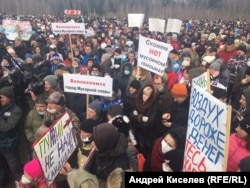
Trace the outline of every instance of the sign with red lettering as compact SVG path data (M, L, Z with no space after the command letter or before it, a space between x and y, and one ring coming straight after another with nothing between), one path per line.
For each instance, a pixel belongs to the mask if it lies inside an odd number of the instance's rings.
M216 98L199 86L195 84L192 84L190 99L189 115L185 149L183 169L184 172L206 172L217 171L221 172L225 171L226 167L225 162L227 158L227 141L229 137L229 134L227 134L227 118L228 110L227 105Z
M66 92L78 93L94 95L111 97L112 95L112 86L113 88L112 82L113 84L112 78L104 77L90 76L86 75L74 74L63 74L64 90Z
M63 23L52 23L51 25L53 33L58 34L85 34L85 24L83 23L77 23L70 21L71 22Z
M138 66L139 66L150 71L155 73L159 75L163 75L164 73L164 69L167 68L167 61L169 53L173 48L170 44L169 44L152 39L140 35L139 40L138 60Z
M81 11L79 10L64 10L64 14L69 15L81 15Z

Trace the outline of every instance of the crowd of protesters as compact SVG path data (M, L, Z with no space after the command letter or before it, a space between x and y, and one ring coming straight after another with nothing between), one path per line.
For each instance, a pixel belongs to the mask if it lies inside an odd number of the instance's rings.
M120 187L123 171L138 171L138 167L136 155L141 152L146 159L143 171L182 172L188 118L190 89L192 78L208 70L211 78L211 94L227 104L232 105L233 110L232 114L227 171L249 171L250 141L250 27L249 21L241 20L220 20L213 21L188 19L184 20L179 33L165 33L149 31L148 22L143 22L142 28L128 27L127 19L113 18L101 18L87 17L25 16L19 19L30 21L33 32L29 41L23 41L21 37L16 37L14 41L8 40L4 32L0 33L1 48L0 53L1 64L0 73L0 187L4 187L8 182L9 170L13 175L15 180L20 187L46 187L41 167L32 149L32 144L43 135L58 118L67 111L70 115L75 132L78 146L76 150L64 165L51 187L79 187L84 184L96 187ZM137 65L138 44L140 35L170 44L173 48L166 60L166 68L162 77ZM64 92L63 74L75 74L113 78L112 97L90 95L88 101L85 94ZM51 29L51 22L67 22L72 19L85 23L85 28L93 32L88 35L55 35ZM18 150L20 132L25 135L22 139L27 139L29 162L21 160L21 155L26 155ZM2 14L1 19L17 19L12 15Z

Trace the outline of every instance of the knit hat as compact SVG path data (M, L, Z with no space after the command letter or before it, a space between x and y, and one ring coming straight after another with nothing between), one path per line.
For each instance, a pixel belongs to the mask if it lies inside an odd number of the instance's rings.
M55 75L47 75L43 80L48 82L51 86L53 88L55 88L57 86L58 82L58 77Z
M214 56L208 56L210 55L206 56L203 58L202 65L206 65L207 63L210 64L217 58Z
M110 123L114 125L118 130L118 132L120 132L124 134L128 137L129 136L130 124L129 125L130 121L129 118L125 115L117 115L119 116L115 116L113 119L112 118Z
M59 54L55 53L56 54L53 54L50 60L52 61L55 60L61 60L61 56L60 58Z
M25 59L30 58L32 59L32 54L28 53L25 54Z
M239 166L240 172L250 172L250 156L245 156L247 157L242 158L239 163Z
M0 91L0 95L2 95L9 98L9 99L13 99L14 97L14 91L12 87L8 86L1 88Z
M187 86L184 84L178 83L174 85L171 91L172 96L175 97L187 97L188 95Z
M230 38L229 37L226 41L226 45L230 45L234 44L234 40Z
M65 99L64 95L60 92L59 91L55 91L51 93L48 98L47 101L49 103L58 104L56 105L64 106L65 104Z
M171 169L175 172L181 172L183 168L184 154L184 150L178 149L174 149L169 151L164 154L164 159L168 161L169 161L168 164Z
M186 67L190 66L191 59L188 57L184 57L184 58L181 64L182 66Z
M33 54L32 57L32 61L34 62L38 62L42 61L43 58L42 57L40 54Z
M135 80L132 81L129 86L138 90L140 89L141 85L140 86L140 81L139 81L135 79Z
M216 52L217 54L217 48L213 46L212 46L208 48L208 52L213 53L211 52Z
M177 149L183 149L185 148L186 136L186 129L183 127L173 127L175 128L171 128L167 133L167 134L171 134L171 135L174 139L176 142Z
M237 48L237 50L243 51L246 55L247 52L247 49L245 45L244 44L240 44Z
M32 178L35 179L37 179L42 176L43 172L42 174L42 169L40 163L38 159L34 159L28 162L24 165L23 171Z
M57 49L56 45L50 45L49 48L49 50L51 50L55 51Z
M119 133L116 127L113 125L109 123L102 123L93 128L93 139L98 150L98 151L103 152L107 151L108 150L113 148L116 144L119 138Z
M89 108L90 108L96 112L96 113L98 117L101 113L103 108L102 102L101 102L97 99L93 101L89 104Z
M248 135L250 135L250 117L246 117L248 118L244 118L243 120L239 121L239 124L242 129L247 132Z
M93 119L86 119L82 121L80 127L81 130L86 132L89 133L93 133L93 127L95 127L97 125L95 120Z
M216 70L216 71L220 71L221 64L219 62L215 61L208 67L211 68L212 68Z
M110 105L107 110L107 114L108 114L112 117L114 117L118 115L123 115L123 107L119 104L112 104L114 105Z
M170 52L170 53L178 55L179 54L177 50L176 49L172 49Z

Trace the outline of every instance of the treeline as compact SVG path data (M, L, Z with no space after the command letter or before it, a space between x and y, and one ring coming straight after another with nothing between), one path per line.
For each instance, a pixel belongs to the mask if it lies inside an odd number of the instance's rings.
M126 0L122 1L118 0L0 0L0 9L1 13L21 15L63 15L65 9L74 9L81 10L82 15L87 16L120 17L126 17L128 13L144 13L146 17L151 17L164 19L171 18L177 18L182 19L186 18L207 19L211 20L224 19L234 19L238 18L243 19L247 19L250 9L249 0L178 0Z

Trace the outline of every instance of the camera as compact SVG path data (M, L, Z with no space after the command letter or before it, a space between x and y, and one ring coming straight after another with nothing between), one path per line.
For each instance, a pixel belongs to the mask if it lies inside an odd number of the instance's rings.
M36 75L32 75L32 79L30 79L30 81L28 85L28 91L30 91L34 92L35 95L40 94L44 92L44 84L46 83L44 83L43 79L45 75L43 72L42 74Z
M31 91L35 93L33 94L37 94L35 95L40 94L44 91L44 81L33 81L35 82L30 82L28 86L28 91Z

